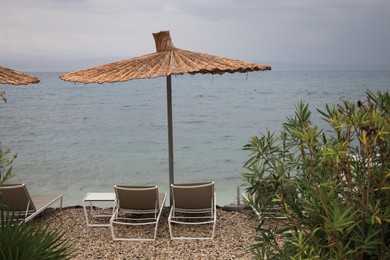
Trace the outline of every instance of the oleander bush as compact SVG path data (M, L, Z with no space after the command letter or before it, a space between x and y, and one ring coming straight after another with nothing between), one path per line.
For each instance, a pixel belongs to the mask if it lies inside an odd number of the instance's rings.
M318 110L322 118L329 126L325 131L312 123L308 104L298 103L293 117L287 118L280 133L267 132L251 138L250 142L243 149L250 153L250 157L244 166L243 178L249 184L245 203L258 213L258 234L252 247L255 256L260 259L390 259L390 112L390 97L388 92L375 94L367 90L367 98L355 104L347 100L338 105L332 106L326 105L324 111Z

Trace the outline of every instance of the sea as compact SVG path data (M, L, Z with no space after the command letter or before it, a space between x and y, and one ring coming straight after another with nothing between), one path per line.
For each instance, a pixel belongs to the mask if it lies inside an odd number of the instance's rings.
M63 206L82 205L86 192L113 192L115 184L132 185L158 185L160 192L169 192L166 78L145 79L112 84L86 84L65 82L59 79L61 72L37 72L32 74L40 78L40 83L24 86L0 85L0 91L6 92L7 103L0 101L0 141L3 149L9 148L17 157L13 165L13 176L8 183L25 183L31 194L64 194ZM246 185L242 178L243 166L250 154L242 148L254 136L258 136L268 130L278 132L286 118L294 115L296 105L300 102L308 103L312 113L312 122L323 128L328 127L316 109L324 109L325 104L334 105L346 100L354 102L366 99L366 90L386 92L390 90L390 71L341 71L273 71L216 75L181 75L172 77L174 168L175 183L214 181L217 205L237 204L237 195L246 190Z

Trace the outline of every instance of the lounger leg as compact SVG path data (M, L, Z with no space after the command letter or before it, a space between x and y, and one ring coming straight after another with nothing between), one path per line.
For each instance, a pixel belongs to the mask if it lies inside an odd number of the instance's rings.
M170 226L172 225L171 220L173 209L173 205L170 210L169 216L168 218L169 230L170 234L170 238L173 239L172 227Z
M116 240L114 232L114 226L113 222L116 217L117 212L115 211L110 219L110 225L112 237L115 242Z
M83 204L85 216L87 225L88 228L89 225L89 221L87 209L85 203Z

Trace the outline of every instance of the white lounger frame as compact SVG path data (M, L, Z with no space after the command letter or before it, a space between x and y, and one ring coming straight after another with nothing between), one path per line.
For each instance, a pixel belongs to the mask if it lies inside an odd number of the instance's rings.
M116 206L113 214L110 220L110 225L111 229L112 237L114 241L155 241L157 234L158 224L163 208L165 204L166 197L166 193L162 194L158 194L158 187L156 186L149 187L125 186L119 186L115 185L115 190L117 198L116 201ZM126 198L120 198L118 195L118 190L127 191L134 193L140 192L140 196L142 196L142 192L149 191L156 191L156 199L154 202L154 209L123 208L121 206L121 199L123 200ZM131 226L150 225L155 225L154 230L154 234L153 238L131 238L117 237L115 234L114 227L115 223L117 225ZM119 217L120 213L139 214L154 214L154 217L143 218Z
M188 184L171 184L173 201L168 219L170 235L171 239L213 239L215 234L216 222L216 195L214 191L214 182L208 182L210 183ZM188 204L189 208L181 207L177 207L176 202L179 198L175 197L175 189L187 190L189 195L194 195L194 197L197 197L196 193L196 189L203 188L207 188L211 189L210 201L201 204L209 204L208 207L195 208ZM196 225L213 224L212 232L211 236L207 237L195 237L191 236L187 237L181 236L173 236L172 225L173 223L187 225ZM189 216L182 216L183 212L185 214L189 214Z

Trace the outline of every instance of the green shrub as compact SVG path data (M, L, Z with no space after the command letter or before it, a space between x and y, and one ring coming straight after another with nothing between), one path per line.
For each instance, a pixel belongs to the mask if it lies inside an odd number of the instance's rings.
M0 200L0 260L35 260L54 259L70 259L74 251L68 239L64 239L64 234L58 230L50 230L48 225L43 225L42 223L30 222L29 223L21 222L11 213L6 210L6 206L2 205ZM12 165L16 155L9 157L10 149L3 150L0 142L0 186L4 184L8 179L12 177Z
M7 103L7 98L6 100L5 92L1 91L0 92L0 96L2 100L6 103Z
M22 260L24 259L28 260L59 259L71 259L72 253L71 246L69 240L65 240L63 237L64 233L57 230L50 230L48 227L41 224L31 223L16 223L12 215L4 212L6 211L1 210L0 242L0 259L9 260Z
M1 185L7 181L12 175L11 170L12 172L12 166L13 162L16 157L16 155L10 158L9 156L10 150L8 149L2 149L1 145L1 141L0 143L0 185Z
M252 154L244 166L246 170L242 177L249 183L247 204L259 213L258 235L252 248L255 256L262 259L390 259L390 97L388 92L374 94L367 90L367 99L356 104L346 101L339 105L332 107L326 105L325 111L317 110L330 127L325 131L311 123L311 113L307 104L300 103L296 107L295 116L288 118L279 134L267 132L259 137L253 137L244 149Z

